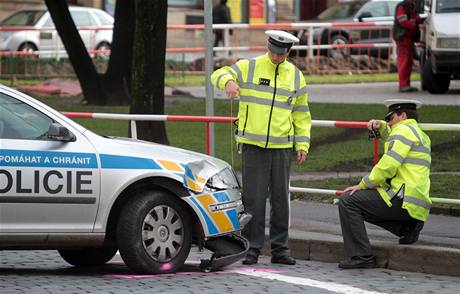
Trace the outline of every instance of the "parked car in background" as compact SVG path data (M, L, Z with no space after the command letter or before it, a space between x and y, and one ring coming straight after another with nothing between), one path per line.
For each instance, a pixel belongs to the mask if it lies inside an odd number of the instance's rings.
M393 21L396 5L402 0L342 0L327 9L318 15L316 19L310 21L314 23L321 23L330 22L334 23L343 22L368 22ZM385 43L391 43L390 34L390 29L365 29L338 27L332 28L315 28L313 32L313 42L318 45L321 44L362 44ZM308 29L298 31L298 36L301 45L307 45L308 41ZM372 48L370 51L372 56L388 57L388 49L382 49ZM346 55L351 51L347 49L339 50L321 50L322 54L326 53ZM350 53L368 53L368 49L353 49ZM296 52L293 50L291 55L306 56L306 50Z
M64 50L64 47L55 28L55 26L46 7L34 8L19 10L6 17L0 24L0 51L21 51L25 52L44 51L39 57L50 57L67 56L64 52L58 53L59 50ZM103 50L110 49L110 45L112 41L112 32L114 20L112 16L102 10L85 7L71 7L69 9L73 20L88 51L89 50Z

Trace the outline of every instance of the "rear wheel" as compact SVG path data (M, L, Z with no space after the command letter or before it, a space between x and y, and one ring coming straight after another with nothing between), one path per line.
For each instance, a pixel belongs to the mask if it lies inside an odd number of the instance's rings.
M75 266L81 266L85 267L102 265L111 260L115 255L117 251L117 247L104 247L100 248L87 248L71 250L72 249L58 250L58 251L62 258L68 263Z
M148 191L139 195L131 201L124 207L119 219L117 229L117 237L120 253L122 258L129 268L133 270L137 273L152 274L174 272L183 265L190 251L191 245L191 220L187 207L171 194L159 191Z

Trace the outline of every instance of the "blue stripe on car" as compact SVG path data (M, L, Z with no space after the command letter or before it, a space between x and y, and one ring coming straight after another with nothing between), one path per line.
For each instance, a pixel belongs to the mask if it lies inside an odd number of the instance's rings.
M108 169L157 169L161 170L162 169L159 164L158 164L152 159L136 157L116 155L102 154L100 155L101 163L101 167Z
M218 233L218 229L216 227L213 223L209 216L208 216L206 212L198 202L192 197L190 197L191 200L200 211L201 214L207 225L209 235L217 234Z
M235 230L239 230L240 229L240 225L238 220L237 211L236 209L230 209L232 210L228 210L226 213L232 224Z

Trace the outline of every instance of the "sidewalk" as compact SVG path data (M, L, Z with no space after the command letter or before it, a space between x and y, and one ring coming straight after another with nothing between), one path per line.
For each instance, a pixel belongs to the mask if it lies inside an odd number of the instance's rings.
M421 91L409 93L399 93L397 90L397 82L365 83L339 84L308 85L307 81L307 90L309 94L309 103L340 103L363 104L382 104L385 99L416 99L427 105L447 105L460 106L460 81L454 80L451 84L450 89L446 94L440 95L432 95L425 91ZM188 97L201 98L206 97L205 86L188 86L186 87L165 87L165 96L171 96L184 95ZM226 99L225 93L214 88L214 99ZM420 89L420 82L415 81L412 85Z
M366 223L367 231L376 256L379 267L397 270L422 272L433 274L460 276L460 219L452 216L436 215L430 215L420 235L419 241L412 245L399 245L397 237L379 227ZM343 257L343 244L338 213L338 209L336 205L294 200L291 204L291 214L290 245L291 253L295 258L338 263ZM270 253L267 241L263 253L268 255ZM266 238L268 241L268 229Z

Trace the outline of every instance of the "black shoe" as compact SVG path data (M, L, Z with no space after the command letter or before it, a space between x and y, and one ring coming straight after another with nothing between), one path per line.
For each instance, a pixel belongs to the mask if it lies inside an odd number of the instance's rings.
M253 265L258 263L258 256L250 255L248 254L242 262L242 264L247 265Z
M367 268L375 268L376 266L376 260L375 256L371 255L372 256L365 256L367 257L361 256L355 256L350 259L345 260L341 261L338 265L339 268L346 269Z
M399 240L399 244L408 245L408 244L412 244L418 241L419 235L424 225L424 222L420 221L410 221L403 229L403 235Z
M399 88L399 92L405 93L410 92L415 92L419 90L417 88L406 86L408 87L405 87Z
M272 256L271 261L271 263L278 264L290 265L294 265L296 264L296 260L293 258L287 255L283 255L281 256Z

